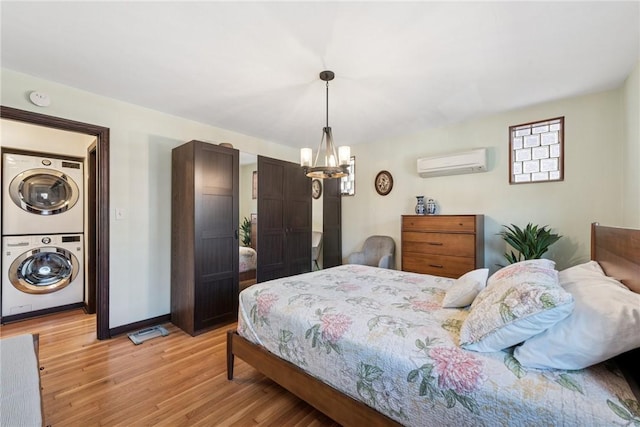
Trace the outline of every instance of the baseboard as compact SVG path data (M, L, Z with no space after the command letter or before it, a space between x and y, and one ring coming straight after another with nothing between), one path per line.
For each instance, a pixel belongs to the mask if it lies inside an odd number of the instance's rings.
M161 316L140 321L116 327L109 330L110 333L110 337L115 337L115 336L134 331L144 328L157 325L161 323L167 322L171 321L171 314L166 314Z
M73 303L65 305L46 309L45 309L11 315L1 317L0 322L3 324L24 320L35 317L38 317L59 312L64 311L70 310L83 307L83 303Z

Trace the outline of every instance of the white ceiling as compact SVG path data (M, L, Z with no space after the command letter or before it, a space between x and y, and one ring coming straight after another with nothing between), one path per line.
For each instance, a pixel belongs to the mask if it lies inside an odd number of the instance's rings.
M329 119L337 145L365 143L555 99L617 88L638 63L640 48L640 2L141 2L1 2L1 66L109 97L295 147L318 147L325 120L325 86L317 74L326 68L337 73L329 88Z

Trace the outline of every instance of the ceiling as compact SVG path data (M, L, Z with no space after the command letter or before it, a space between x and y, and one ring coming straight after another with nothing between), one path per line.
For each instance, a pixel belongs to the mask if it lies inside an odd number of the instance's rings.
M1 66L6 68L214 126L295 147L318 147L325 122L325 85L317 75L327 68L337 74L329 88L329 120L337 145L353 145L403 135L555 99L618 88L638 62L640 49L640 2L196 2L1 2Z

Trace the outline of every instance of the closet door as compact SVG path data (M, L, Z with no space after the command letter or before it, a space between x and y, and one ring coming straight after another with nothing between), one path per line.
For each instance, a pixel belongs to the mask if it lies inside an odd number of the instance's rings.
M323 183L323 264L323 268L327 268L340 265L342 264L342 260L341 221L341 206L340 183L340 179L326 179Z
M311 265L311 188L309 180L297 164L280 160L258 156L258 238L257 283L304 272L310 271Z

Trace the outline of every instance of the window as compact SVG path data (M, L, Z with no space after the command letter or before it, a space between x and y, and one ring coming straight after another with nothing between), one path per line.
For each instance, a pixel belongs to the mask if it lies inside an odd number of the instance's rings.
M564 179L563 173L564 151L564 117L552 119L509 127L510 143L510 166L509 171L511 184L552 181L560 181Z

